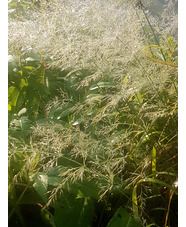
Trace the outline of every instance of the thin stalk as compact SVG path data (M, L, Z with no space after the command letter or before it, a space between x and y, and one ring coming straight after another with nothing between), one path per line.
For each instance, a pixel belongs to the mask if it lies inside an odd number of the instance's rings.
M167 224L170 210L170 206L174 192L171 190L170 189L170 193L169 200L168 207L166 215L165 223L165 227L167 227Z
M146 177L148 178L141 179L137 182L133 189L132 195L133 207L133 211L135 218L138 218L139 216L138 211L139 205L138 207L137 191L137 187L139 183L148 182L155 183L166 187L170 189L177 195L178 195L178 193L175 189L175 188L168 184L162 181L152 178Z
M21 223L25 224L24 223L24 220L21 213L19 209L19 206L18 206L24 195L29 186L29 183L25 188L23 192L21 194L17 201L15 202L14 206L11 211L9 215L8 214L8 219L9 221L14 213L15 211L20 219Z
M150 28L152 32L157 45L160 46L160 44L155 33L154 29L151 24L144 10L143 5L141 8L145 17ZM166 59L162 50L160 48L160 51L163 57L164 61L166 61Z

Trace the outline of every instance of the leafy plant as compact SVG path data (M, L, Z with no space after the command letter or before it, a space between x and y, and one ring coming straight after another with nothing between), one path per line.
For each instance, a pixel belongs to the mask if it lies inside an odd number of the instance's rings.
M120 207L115 214L107 226L107 227L118 226L118 227L120 226L124 226L129 227L129 226L133 227L131 226L137 226L135 227L139 226L139 227L142 225L139 222L135 221L135 219L131 217L131 214L126 211L126 210L121 207Z

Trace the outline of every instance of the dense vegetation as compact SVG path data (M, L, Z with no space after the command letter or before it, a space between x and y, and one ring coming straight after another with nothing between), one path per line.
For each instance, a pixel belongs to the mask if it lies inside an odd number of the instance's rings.
M177 13L174 7L175 1L170 0L160 16L151 14L140 1L104 0L39 0L11 0L9 4L9 78L8 85L9 141L9 226L27 226L84 227L89 226L102 227L106 226L111 227L128 226L135 227L146 226L173 227L177 226L177 202L178 198L177 181L178 174L177 165L177 125L178 121L177 66Z

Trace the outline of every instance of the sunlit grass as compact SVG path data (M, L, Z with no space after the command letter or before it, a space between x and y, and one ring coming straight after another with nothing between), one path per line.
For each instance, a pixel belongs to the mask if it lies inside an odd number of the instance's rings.
M44 68L43 90L40 94L41 100L44 104L37 109L37 118L27 132L23 120L27 121L27 117L18 114L21 110L14 104L15 118L10 122L9 157L9 192L16 190L19 183L25 184L26 188L32 186L43 200L44 210L56 205L59 198L67 192L74 194L76 198L89 197L106 204L107 209L111 209L106 199L119 194L127 198L127 203L122 205L132 212L135 218L140 219L144 225L151 224L156 220L149 216L153 209L158 209L159 203L167 216L161 223L167 223L171 214L170 209L173 194L166 198L167 189L177 194L174 184L177 174L177 40L174 32L177 24L175 19L177 15L165 9L163 13L164 20L160 20L130 1L98 1L54 1L48 6L39 11L32 11L27 20L23 17L18 20L9 18L9 49L11 53L19 56L18 66L28 70L30 61L24 61L24 53L38 52L42 58L39 62ZM154 202L154 207L148 204L148 200ZM10 199L16 200L18 196L14 195ZM92 195L91 187L96 189ZM25 83L25 92L29 85ZM171 3L167 6L171 11ZM25 105L29 102L29 95ZM156 197L161 200L154 201ZM18 198L17 205L21 202ZM33 76L33 70L29 77Z

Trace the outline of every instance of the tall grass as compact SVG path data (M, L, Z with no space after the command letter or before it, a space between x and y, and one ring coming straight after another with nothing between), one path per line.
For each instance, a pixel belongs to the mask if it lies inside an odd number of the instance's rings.
M169 189L174 190L173 184L177 176L177 42L175 34L177 23L177 16L173 9L173 1L169 2L168 7L163 10L162 18L158 18L152 15L144 8L138 7L133 1L115 1L85 0L61 1L57 0L52 2L41 11L29 12L29 19L16 20L9 18L9 51L16 55L20 54L22 50L32 49L36 52L41 53L47 64L46 75L52 75L62 81L58 97L53 98L44 106L45 118L43 122L38 120L32 128L28 145L22 146L17 146L17 142L10 138L10 167L11 186L17 184L17 178L29 185L37 174L46 175L50 180L53 173L56 181L48 182L47 198L42 197L44 206L54 206L60 194L65 195L66 190L74 192L73 185L82 184L82 189L86 181L93 182L96 192L92 194L89 185L86 192L81 191L85 197L92 197L98 201L104 201L111 196L120 194L126 198L128 202L124 205L140 219L144 226L156 222L160 225L168 221L168 216L159 221L155 217L153 210L161 206L170 213L170 204L166 197ZM11 162L16 163L18 159L25 160L25 164L19 167L18 172L14 172ZM154 196L158 198L153 207L148 203ZM46 182L42 181L43 191ZM34 185L39 187L38 179ZM20 175L27 178L21 180ZM41 195L36 186L36 191ZM173 217L171 221L175 221Z

